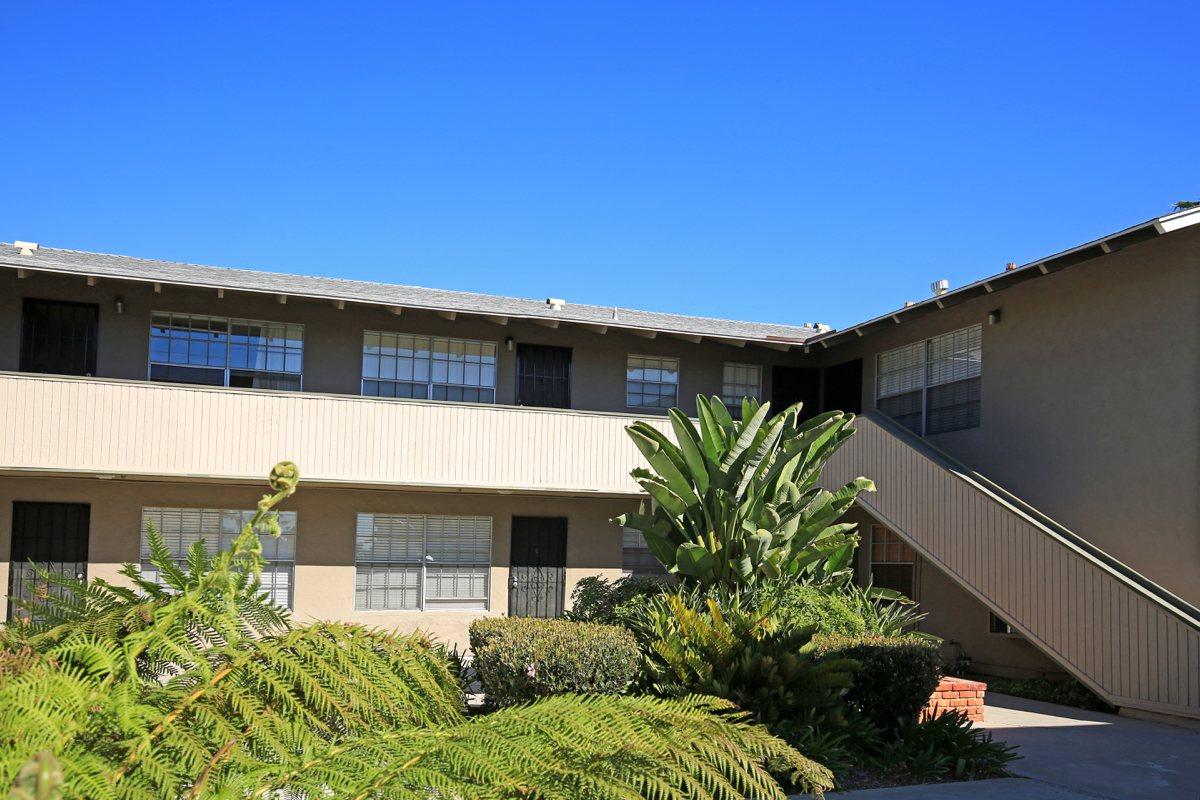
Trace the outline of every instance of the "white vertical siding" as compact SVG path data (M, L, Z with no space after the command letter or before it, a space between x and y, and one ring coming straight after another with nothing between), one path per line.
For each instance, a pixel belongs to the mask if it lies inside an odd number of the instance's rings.
M307 481L580 493L634 494L640 491L628 473L643 461L623 429L636 418L629 415L198 387L9 373L0 375L0 469L260 480L278 460L294 460ZM648 420L666 432L670 424L662 417Z

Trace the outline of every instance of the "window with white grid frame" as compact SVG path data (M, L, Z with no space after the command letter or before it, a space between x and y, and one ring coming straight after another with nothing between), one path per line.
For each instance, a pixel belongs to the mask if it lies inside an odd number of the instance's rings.
M640 576L666 576L670 574L661 562L650 550L647 545L643 534L639 531L625 526L622 530L622 569L625 574Z
M740 409L743 398L750 397L757 400L761 399L762 369L760 365L725 362L724 367L722 393L722 399L725 405L734 409Z
M300 390L302 385L304 326L299 324L155 311L151 316L149 360L148 371L150 380L263 389Z
M678 404L679 359L664 357L629 355L627 359L626 403L629 408L645 408L668 409Z
M491 560L492 517L475 516L389 515L361 513L357 515L355 610L382 610L487 609Z
M160 581L157 569L150 561L147 524L153 524L176 563L185 569L189 549L201 540L207 555L214 556L219 550L228 548L255 514L253 510L143 507L140 540L141 574L151 580ZM264 558L267 562L260 579L262 590L269 594L275 605L291 608L297 528L297 513L285 511L278 514L281 535L275 538L264 529L260 537Z
M873 586L894 590L911 599L916 599L916 555L914 550L896 534L884 526L876 524L871 526L870 559L870 570Z
M495 403L497 344L492 342L374 331L364 331L362 360L362 394L367 396L409 398L481 403Z
M876 408L919 435L930 435L980 426L981 415L982 325L976 325L879 354L876 363Z

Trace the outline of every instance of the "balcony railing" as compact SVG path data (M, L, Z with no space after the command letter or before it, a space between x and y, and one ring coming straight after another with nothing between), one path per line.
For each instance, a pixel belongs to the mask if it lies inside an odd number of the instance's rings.
M305 481L344 485L368 485L537 492L630 495L640 492L628 473L643 460L622 429L638 417L625 414L366 398L350 396L186 386L115 380L0 372L0 471L78 475L149 476L184 479L261 480L272 464L285 458L298 463ZM648 420L667 432L670 423L661 417Z

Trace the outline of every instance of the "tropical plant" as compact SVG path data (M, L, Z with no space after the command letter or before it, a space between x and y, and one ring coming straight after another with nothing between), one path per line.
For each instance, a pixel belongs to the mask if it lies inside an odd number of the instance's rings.
M791 625L777 615L774 605L768 601L753 605L742 595L730 592L717 597L684 591L649 600L641 618L640 635L647 644L647 672L656 692L669 697L698 693L729 699L777 734L790 739L805 728L826 720L836 725L841 719L842 697L851 685L857 663L849 659L827 659L818 664L812 628Z
M650 550L673 574L702 585L746 586L765 578L820 578L826 573L843 571L850 563L857 540L854 524L837 522L862 491L874 490L872 482L860 477L831 493L817 485L825 462L853 432L853 415L834 410L801 422L799 403L770 418L770 405L744 398L740 420L734 420L720 398L697 397L698 427L675 407L668 412L677 443L651 425L638 421L626 430L652 469L637 468L630 473L650 497L650 509L614 518L613 523L641 531Z
M753 590L753 596L761 602L769 601L773 604L781 625L813 628L815 634L831 634L850 635L863 634L867 630L865 621L857 608L849 601L846 593L835 588L788 580L764 581Z
M897 591L874 586L869 578L866 586L860 586L852 580L845 581L836 592L863 622L865 634L885 637L910 636L940 641L938 637L931 634L914 630L916 625L927 617L918 604Z
M676 590L677 582L674 578L659 576L646 576L630 575L611 581L601 576L586 576L577 582L571 594L571 609L563 615L567 619L579 622L626 625L638 606L647 598L656 596Z
M783 797L764 764L780 765L817 794L831 783L830 774L723 702L709 698L559 697L468 721L457 680L446 652L420 634L400 636L333 622L294 628L258 587L263 563L258 531L276 529L272 508L295 490L299 472L286 462L272 471L270 493L230 547L211 558L194 548L185 567L176 566L154 533L151 559L166 586L160 587L126 568L133 587L64 581L21 623L4 629L0 643L0 779L19 800L255 797L472 798Z
M963 713L949 712L927 720L906 722L872 754L871 759L879 770L916 781L928 781L950 778L960 780L999 777L1007 774L1006 765L1021 757L1016 753L1016 747L994 741L990 732L976 729Z

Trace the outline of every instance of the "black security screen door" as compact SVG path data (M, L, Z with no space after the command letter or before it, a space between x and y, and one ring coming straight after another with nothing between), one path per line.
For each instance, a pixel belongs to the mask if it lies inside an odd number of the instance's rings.
M571 348L539 345L519 344L517 350L517 405L553 408L570 408Z
M77 375L95 375L96 361L98 326L98 305L30 299L26 298L23 303L21 350L19 369L25 372Z
M802 368L775 366L772 370L772 382L771 405L773 412L778 413L798 402L802 402L801 420L806 420L816 415L819 411L820 389L820 370L813 368Z
M824 396L823 411L836 410L858 414L862 413L863 375L863 360L861 358L824 368Z
M567 530L567 519L562 517L512 517L509 610L510 616L555 617L563 613Z
M71 577L86 577L90 507L86 504L27 502L13 502L11 549L8 592L10 599L7 618L11 619L16 610L12 599L33 600L40 591L57 592L56 587L47 585L37 574L30 562L51 573Z

